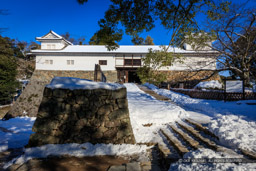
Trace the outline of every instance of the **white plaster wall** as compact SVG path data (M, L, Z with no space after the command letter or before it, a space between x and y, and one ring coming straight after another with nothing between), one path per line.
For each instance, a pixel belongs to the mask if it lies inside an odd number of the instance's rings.
M104 71L108 71L115 70L115 59L113 55L96 55L76 56L57 56L37 55L36 58L36 69L41 70L75 70L90 71L94 71L95 65L95 64L99 64L99 60L107 60L107 65L101 65L101 69ZM67 65L67 60L74 60L74 65ZM47 64L46 65L45 60L53 60L53 64Z
M41 42L41 49L49 49L48 47L49 44L51 47L50 49L58 49L62 49L65 45L64 41L60 40L56 41L57 40L53 41L47 40L48 41L45 40ZM55 45L55 48L51 48L54 47L51 45Z
M94 70L95 64L99 64L99 60L107 60L107 65L101 65L101 70L106 71L116 70L115 66L123 66L123 58L114 57L118 55L109 54L84 54L86 55L74 56L70 55L64 56L40 55L37 55L36 60L36 69L41 70L73 70L92 71ZM199 69L212 70L216 69L216 61L214 58L206 57L186 57L188 58L183 58L183 63L176 62L175 61L173 66L167 67L163 67L159 70L194 70ZM74 60L74 65L69 65L67 64L67 60ZM46 64L45 61L48 60L52 60L54 64ZM129 59L128 55L126 55L125 59ZM139 57L134 57L134 59L139 59Z
M172 66L168 67L163 67L159 70L193 70L200 69L211 70L215 70L216 68L216 60L214 58L206 57L186 57L188 58L183 58L183 63L175 62L174 63Z
M191 45L186 43L183 44L185 45L183 45L186 51L187 50L193 51L196 49L196 45L194 50ZM209 47L210 46L212 46L212 42L206 42L206 44L210 45L208 46L203 47L202 47L197 50L213 50Z

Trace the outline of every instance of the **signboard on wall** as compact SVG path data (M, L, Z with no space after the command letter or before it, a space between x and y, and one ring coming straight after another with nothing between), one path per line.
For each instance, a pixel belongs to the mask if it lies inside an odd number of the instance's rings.
M243 93L243 81L241 80L226 80L226 92L234 92Z

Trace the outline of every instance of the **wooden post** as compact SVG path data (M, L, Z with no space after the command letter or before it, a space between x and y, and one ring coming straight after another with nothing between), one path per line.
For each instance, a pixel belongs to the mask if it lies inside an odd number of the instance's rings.
M226 77L224 80L224 102L226 102Z
M243 85L242 83L243 89L243 100L245 100L245 87L244 80L246 79L242 79L242 81Z

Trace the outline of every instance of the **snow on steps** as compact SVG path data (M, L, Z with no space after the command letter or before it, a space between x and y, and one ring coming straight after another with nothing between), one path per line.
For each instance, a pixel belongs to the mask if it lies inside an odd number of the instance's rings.
M170 99L164 96L159 95L152 90L151 90L145 86L137 85L141 90L148 94L152 96L158 100L165 101L170 101Z
M161 158L163 159L163 163L167 166L174 162L178 161L179 158L183 158L183 155L188 152L192 150L202 148L206 148L211 149L217 152L224 152L231 155L238 156L239 154L237 153L232 149L227 148L220 145L216 144L219 140L217 136L208 130L208 128L203 126L195 121L193 121L186 119L184 122L182 121L174 123L176 124L168 125L166 129L161 129L159 130L160 134L162 134L169 144L167 146L169 145L173 147L177 151L180 156L178 159L177 156L173 155L173 151L159 144L158 143L158 147L160 154ZM256 160L256 154L246 150L240 149L239 149L241 153L246 158L253 159L251 160ZM184 141L185 143L187 145L184 145Z
M219 137L218 137L213 133L210 131L205 127L201 125L201 124L194 121L190 119L191 120L185 119L186 122L190 123L190 124L195 126L195 127L201 131L205 132L204 133L209 135L217 139L218 141L219 139Z

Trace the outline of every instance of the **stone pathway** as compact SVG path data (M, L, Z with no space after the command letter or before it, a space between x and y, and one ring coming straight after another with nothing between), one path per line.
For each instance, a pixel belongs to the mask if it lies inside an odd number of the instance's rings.
M153 91L146 87L141 85L137 85L141 90L150 95L154 97L158 100L165 101L172 101L170 99L164 96L159 95Z

